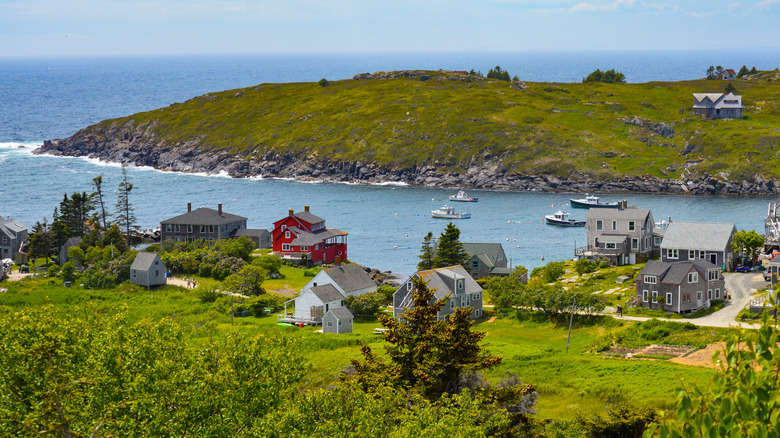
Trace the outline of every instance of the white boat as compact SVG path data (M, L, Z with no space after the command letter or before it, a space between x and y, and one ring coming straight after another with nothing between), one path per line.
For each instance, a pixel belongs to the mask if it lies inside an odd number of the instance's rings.
M450 195L449 198L450 201L463 202L478 202L478 198L476 197L469 197L465 191L460 189L456 195Z
M618 202L604 203L600 202L598 196L590 195L586 195L585 199L570 199L570 203L573 208L618 208L619 204Z
M440 209L431 211L431 215L433 218L456 219L466 219L470 218L470 213L465 212L459 213L455 212L454 207L450 205L444 205Z
M581 227L585 225L585 221L581 220L569 219L569 213L564 212L559 210L558 212L552 215L545 215L545 221L547 225L552 225L572 227Z

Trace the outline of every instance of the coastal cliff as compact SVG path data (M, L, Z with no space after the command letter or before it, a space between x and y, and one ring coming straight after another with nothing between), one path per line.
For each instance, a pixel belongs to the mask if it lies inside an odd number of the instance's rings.
M639 84L541 84L497 81L451 72L408 71L357 75L354 79L321 84L265 84L250 88L209 94L164 108L92 125L65 139L47 141L37 152L69 156L82 156L173 171L227 173L234 177L262 176L338 182L381 183L391 182L430 186L512 190L619 193L623 192L684 193L703 195L780 195L780 185L775 182L780 164L773 148L780 140L773 116L777 111L778 91L763 84L751 84L754 93L763 93L763 107L747 104L752 116L741 120L704 120L688 114L684 106L690 99L690 91L710 88L715 81Z

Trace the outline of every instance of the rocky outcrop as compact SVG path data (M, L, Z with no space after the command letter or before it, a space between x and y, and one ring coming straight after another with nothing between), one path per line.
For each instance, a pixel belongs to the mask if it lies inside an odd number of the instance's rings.
M599 182L577 174L564 178L548 175L526 175L507 172L501 163L500 157L487 156L479 163L467 164L463 172L447 172L436 162L401 168L391 168L364 161L344 162L330 160L314 154L283 154L272 152L244 155L223 150L211 151L208 146L193 140L177 144L158 142L154 133L154 123L134 126L131 122L125 125L113 124L107 127L92 127L66 139L46 141L36 152L67 156L81 156L172 171L217 173L223 171L234 177L263 176L334 182L352 182L372 184L397 182L423 186L472 188L517 191L559 192L640 193L668 193L708 195L771 196L780 195L780 185L773 180L757 177L750 181L730 181L722 175L693 177L689 180L665 179L646 176L624 176Z
M668 123L646 121L648 120L635 116L630 118L619 118L617 119L627 124L644 128L649 130L665 138L674 138L674 128Z

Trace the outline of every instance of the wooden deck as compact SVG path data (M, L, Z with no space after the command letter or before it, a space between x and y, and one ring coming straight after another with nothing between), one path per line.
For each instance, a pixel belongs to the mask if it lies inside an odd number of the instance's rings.
M321 325L321 320L316 320L309 318L298 318L291 314L277 314L277 323L289 323L294 325L303 324L304 326L315 325Z

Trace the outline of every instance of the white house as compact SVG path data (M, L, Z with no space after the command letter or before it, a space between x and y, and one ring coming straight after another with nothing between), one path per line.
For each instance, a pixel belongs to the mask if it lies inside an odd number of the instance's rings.
M351 295L361 295L365 293L377 291L376 283L372 280L362 267L353 263L334 267L321 271L316 275L302 288L301 295L309 289L315 286L321 286L327 284L331 284L345 297Z
M301 293L295 300L295 309L294 318L299 320L319 322L328 311L344 306L344 296L336 288L333 284L324 284L305 289Z

